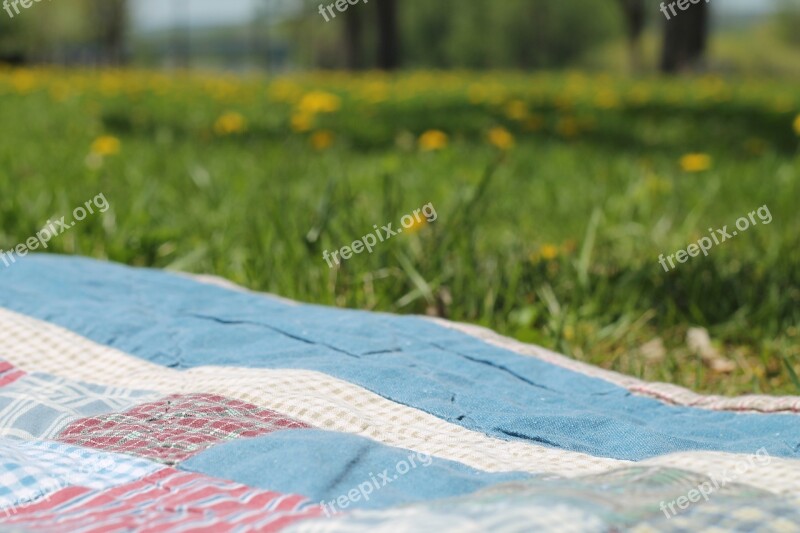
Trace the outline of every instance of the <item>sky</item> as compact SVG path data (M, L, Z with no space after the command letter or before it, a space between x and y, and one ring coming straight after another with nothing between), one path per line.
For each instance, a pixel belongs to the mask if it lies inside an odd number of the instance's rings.
M177 20L182 26L187 24L198 25L228 24L245 21L252 15L256 0L133 0L131 4L134 27L141 30L157 29L174 26Z
M189 25L225 25L247 21L253 13L255 5L259 3L263 4L264 0L132 0L132 4L134 28L145 31L172 27L177 23L182 26ZM763 11L771 3L767 0L710 0L715 9L737 12ZM271 0L272 3L291 3L295 0ZM658 4L657 0L646 0L654 6Z

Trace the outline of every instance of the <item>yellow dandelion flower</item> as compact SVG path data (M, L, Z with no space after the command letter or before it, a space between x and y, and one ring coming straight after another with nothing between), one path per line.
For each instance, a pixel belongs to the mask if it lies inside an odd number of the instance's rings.
M247 126L245 118L240 113L234 112L226 112L217 119L214 125L214 130L217 135L228 135L245 131Z
M595 102L596 106L602 109L616 109L619 105L619 100L617 96L613 91L609 90L603 90L596 95Z
M541 246L540 250L540 254L543 259L548 260L552 260L557 257L559 252L558 247L552 244L546 244Z
M301 96L303 91L299 85L287 80L278 80L268 88L268 93L269 97L274 100L280 102L286 102L295 103Z
M505 109L505 113L508 118L512 120L523 121L528 115L528 111L527 106L524 101L518 100L513 100L506 105Z
M91 146L91 153L100 156L106 156L118 154L120 150L121 144L118 138L108 135L103 135L94 140Z
M338 111L341 106L341 99L337 96L333 94L321 91L313 91L303 96L298 105L298 108L301 112L310 114L319 113L332 113Z
M51 99L57 102L63 102L69 98L71 94L70 90L68 85L60 83L55 83L50 87L49 91Z
M793 128L795 132L799 137L800 135L800 114L798 114L794 121L793 126Z
M100 91L106 96L112 96L117 94L123 87L123 80L115 74L109 73L103 74L100 79Z
M508 150L512 148L515 142L513 136L509 131L502 127L493 127L488 134L488 139L490 143L501 150Z
M423 151L431 151L440 150L446 148L448 144L448 138L447 134L439 130L428 130L419 137L418 144Z
M525 129L529 131L537 131L541 129L544 124L544 121L541 116L536 115L532 115L527 118L524 124Z
M699 172L707 170L712 167L712 159L708 154L700 153L689 153L680 158L680 166L684 172Z
M385 82L379 81L374 81L369 83L361 89L363 99L374 104L380 103L386 101L389 97L389 87Z
M296 132L300 133L308 131L312 128L314 120L314 115L306 113L295 113L291 118L291 129Z
M412 216L413 222L408 226L404 226L404 231L408 233L415 233L428 224L427 218L422 217L418 220Z
M483 85L474 84L469 86L468 91L468 98L471 104L477 105L485 101L487 95L487 91Z
M20 69L13 72L11 78L11 82L18 94L27 94L34 90L36 86L36 79L32 71Z
M559 94L554 98L553 102L558 109L564 110L571 109L574 104L573 99L568 95L563 94Z
M320 130L313 133L310 138L310 142L312 146L316 150L323 150L328 148L333 144L334 138L333 133L327 130Z
M579 123L574 117L568 116L560 119L557 124L557 129L558 133L564 137L570 138L574 137L578 135L580 131Z

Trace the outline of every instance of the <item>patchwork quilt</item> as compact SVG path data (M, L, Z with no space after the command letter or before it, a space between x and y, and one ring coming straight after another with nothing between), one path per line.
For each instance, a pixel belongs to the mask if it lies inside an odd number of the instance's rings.
M0 271L0 530L33 532L190 531L394 532L399 531L800 531L800 397L703 397L673 385L648 383L592 367L534 346L521 344L476 327L420 317L390 315L306 305L247 291L220 281L53 255L31 255Z

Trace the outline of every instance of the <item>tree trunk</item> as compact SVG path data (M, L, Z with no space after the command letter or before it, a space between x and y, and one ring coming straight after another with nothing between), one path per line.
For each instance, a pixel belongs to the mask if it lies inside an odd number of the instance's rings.
M115 65L119 65L125 63L125 33L127 26L127 2L123 0L95 0L94 5L95 15L99 31L98 40L103 52L103 63Z
M709 10L705 1L697 4L690 4L686 12L676 9L677 15L673 16L670 12L670 19L665 21L665 29L661 63L661 71L670 74L699 67L706 49L709 23Z
M385 70L394 70L399 67L400 57L397 15L397 0L377 0L378 38L378 45L377 56L378 68Z
M645 5L643 0L619 0L625 19L627 39L628 39L629 59L632 72L639 72L642 66L640 41L645 26L646 16Z
M345 17L344 32L346 63L347 68L354 71L363 69L363 38L361 10L354 9L349 11Z

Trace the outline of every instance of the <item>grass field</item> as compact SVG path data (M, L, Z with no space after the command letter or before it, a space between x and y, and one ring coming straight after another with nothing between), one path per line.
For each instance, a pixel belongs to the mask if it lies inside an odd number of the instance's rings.
M49 251L105 258L129 264L216 274L252 288L310 302L405 313L430 313L479 324L620 372L718 393L798 393L800 365L800 117L800 86L752 79L628 80L579 74L432 73L296 76L274 80L194 75L172 77L144 72L17 71L0 72L0 248L8 249L101 192L112 206L103 216L93 216L52 241ZM329 270L321 252L340 248L430 202L438 219L394 238ZM758 225L666 273L658 263L659 254L671 254L766 204L774 220ZM707 327L720 353L736 365L732 372L715 371L685 345L689 326Z

